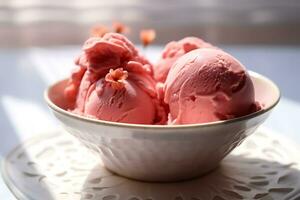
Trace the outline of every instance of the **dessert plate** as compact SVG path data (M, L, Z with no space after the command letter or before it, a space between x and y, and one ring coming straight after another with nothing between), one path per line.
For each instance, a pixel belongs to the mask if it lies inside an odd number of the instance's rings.
M199 178L182 182L166 183L150 183L137 181L118 176L104 168L96 156L80 144L78 140L61 130L51 131L29 140L16 148L2 161L2 174L8 186L18 199L57 199L62 200L66 199L79 200L119 200L123 199L130 200L189 200L260 199L285 199L300 200L300 149L290 141L266 129L262 128L258 130L228 156L222 162L216 170Z

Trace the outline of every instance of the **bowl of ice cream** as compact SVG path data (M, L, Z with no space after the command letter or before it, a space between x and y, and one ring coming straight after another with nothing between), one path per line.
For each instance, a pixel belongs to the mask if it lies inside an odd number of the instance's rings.
M191 50L176 58L168 70L167 77L163 78L163 82L155 80L151 63L141 55L125 37L115 34L109 34L99 38L90 38L83 47L83 53L76 61L78 68L74 71L69 79L60 81L49 87L45 92L45 99L55 116L62 124L66 131L78 138L83 144L97 154L107 168L117 174L138 180L163 182L184 180L203 175L216 168L224 157L240 144L262 124L279 101L280 95L278 87L269 79L255 72L248 72L240 62L227 53L217 48L208 46L191 49L190 44L182 46Z

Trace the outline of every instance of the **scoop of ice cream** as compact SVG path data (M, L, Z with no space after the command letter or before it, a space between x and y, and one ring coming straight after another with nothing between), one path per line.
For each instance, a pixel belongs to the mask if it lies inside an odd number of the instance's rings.
M157 81L161 82L165 82L165 81L170 69L176 60L183 55L195 49L202 48L217 48L210 44L196 37L187 37L177 41L173 41L168 43L164 49L161 57L158 62L154 67L154 77Z
M146 124L150 124L154 123L156 112L156 106L149 94L138 86L135 81L130 79L130 74L127 76L127 72L119 68L115 70L112 70L107 74L105 78L101 78L95 82L90 86L83 105L84 115L92 117L103 120L128 123ZM81 80L84 82L86 80Z
M217 49L204 48L194 50L179 58L170 70L165 83L164 89L165 93L164 100L169 106L170 111L169 120L170 124L187 124L211 122L219 120L224 120L242 116L253 112L256 108L253 84L244 66L237 60L229 54Z
M129 40L125 36L115 33L109 33L101 37L93 37L87 40L83 47L83 52L76 61L78 68L71 75L68 85L65 90L65 94L69 100L74 102L74 107L73 112L86 116L93 117L98 119L119 122L145 124L161 124L166 122L166 114L157 97L156 83L153 77L153 73L152 66L148 60L143 57Z
M79 56L77 60L76 59L76 64L82 67L84 67L98 74L104 74L110 69L114 69L125 64L130 61L134 61L138 62L142 64L143 71L148 71L149 74L153 73L152 70L152 66L149 61L142 56L131 42L123 35L115 33L108 33L101 37L91 37L84 43L83 48L83 54Z

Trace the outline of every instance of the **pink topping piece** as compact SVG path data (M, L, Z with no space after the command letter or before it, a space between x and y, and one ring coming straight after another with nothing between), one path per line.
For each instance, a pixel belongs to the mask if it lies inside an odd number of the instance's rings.
M126 80L128 76L128 72L124 70L122 69L124 68L117 68L116 70L112 69L111 68L109 72L105 77L105 81L109 83L110 83L111 87L116 90L120 90L120 89L124 88L124 80Z
M156 36L156 33L154 29L145 29L147 30L142 30L140 33L140 39L145 47L146 46L147 46L153 42Z
M129 28L124 24L120 22L116 21L114 22L113 22L112 26L114 31L117 33L125 33L129 32Z
M110 31L108 29L106 26L102 25L96 25L92 27L90 33L91 36L94 37L101 37Z

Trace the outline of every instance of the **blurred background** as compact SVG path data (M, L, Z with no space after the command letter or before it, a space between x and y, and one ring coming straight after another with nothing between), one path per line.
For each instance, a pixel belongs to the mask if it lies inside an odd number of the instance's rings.
M222 44L246 44L288 44L295 45L300 43L299 34L300 36L300 0L294 0L206 0L190 0L186 1L176 0L122 0L116 1L94 0L1 0L0 3L0 46L51 45L74 44L80 44L87 36L88 31L91 25L98 24L110 25L113 20L121 21L129 26L132 30L131 38L137 42L137 34L139 29L149 27L154 28L157 32L157 43L164 43L172 39L178 39L188 35L200 36L205 39L213 43Z
M139 29L152 28L156 30L157 34L156 40L147 50L146 55L155 62L164 46L168 41L181 39L186 36L197 36L225 50L237 58L249 69L265 75L278 84L282 92L282 99L279 105L265 125L274 130L294 139L300 143L299 119L300 106L300 0L294 0L161 0L121 0L117 1L91 0L0 0L0 128L0 159L5 155L16 145L35 134L57 128L57 123L52 117L43 99L43 91L49 85L60 79L67 77L74 65L73 60L80 53L81 45L88 38L91 25L104 25L111 26L112 22L117 21L124 23L130 28L129 38L139 44ZM0 199L14 199L7 190L0 178Z

